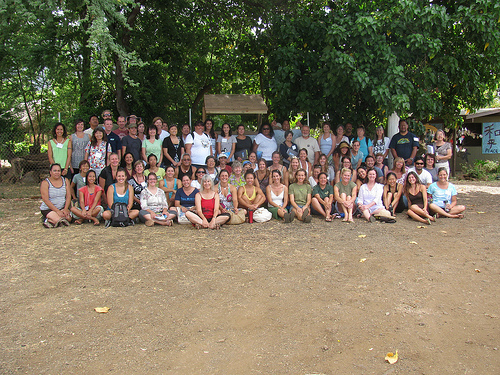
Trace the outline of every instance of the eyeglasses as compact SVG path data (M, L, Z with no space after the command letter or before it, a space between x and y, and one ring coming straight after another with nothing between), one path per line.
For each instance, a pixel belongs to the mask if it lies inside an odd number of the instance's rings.
M416 165L424 165L424 163L420 162L416 163L414 164Z
M266 128L268 127L261 129L263 130L270 130L270 128Z
M197 171L196 174L204 174L207 172L203 171Z
M101 116L103 117L111 117L111 114L107 113L106 113Z

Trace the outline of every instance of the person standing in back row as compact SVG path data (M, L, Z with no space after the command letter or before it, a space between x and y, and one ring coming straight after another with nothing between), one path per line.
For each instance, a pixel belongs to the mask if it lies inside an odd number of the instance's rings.
M202 121L197 121L194 126L194 132L187 135L185 143L185 152L191 156L192 164L197 168L202 166L206 166L206 158L213 154L212 142L210 137L204 130L204 125Z
M295 142L299 150L305 148L308 152L308 159L311 164L314 165L318 164L319 156L320 152L320 148L316 139L310 136L310 127L306 125L301 128L302 136L296 139Z
M407 166L411 166L418 150L419 144L419 140L417 136L412 133L408 131L408 123L404 120L399 120L399 133L395 134L392 138L389 146L392 154L394 158L400 157L404 159Z

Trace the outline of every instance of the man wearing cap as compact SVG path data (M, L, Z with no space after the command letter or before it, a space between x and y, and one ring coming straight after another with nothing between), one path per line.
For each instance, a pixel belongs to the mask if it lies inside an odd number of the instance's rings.
M408 131L408 124L406 120L399 120L399 132L394 135L391 140L390 145L391 152L394 158L401 157L405 160L406 165L411 166L419 147L419 138L415 135Z
M305 148L308 152L308 159L311 164L314 165L318 164L320 149L318 143L316 139L310 136L310 127L306 125L301 128L302 136L296 139L295 143L299 149Z
M126 126L126 119L124 116L120 116L117 118L117 122L118 128L113 132L116 134L123 140L124 137L129 134L129 131Z
M228 171L229 175L231 175L232 171L232 167L228 165L227 164L229 153L227 152L221 152L218 156L219 165L219 169Z
M128 124L128 135L126 135L121 139L122 145L122 155L125 155L128 151L132 154L135 160L140 160L140 157L142 149L142 141L138 138L137 133L137 123Z

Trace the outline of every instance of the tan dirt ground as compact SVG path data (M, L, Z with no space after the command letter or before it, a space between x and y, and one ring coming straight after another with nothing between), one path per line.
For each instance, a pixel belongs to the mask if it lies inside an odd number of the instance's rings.
M40 225L39 199L0 199L0 373L5 374L456 374L500 374L500 324L499 197L497 188L485 194L479 186L469 188L458 186L459 201L468 207L464 220L441 219L435 224L423 228L400 213L396 224L368 223L358 220L351 225L335 220L332 224L315 218L311 224L273 222L226 227L219 231L196 230L188 226L161 227L95 228L89 224L47 230ZM384 361L386 352L399 351L399 361L393 366ZM108 314L97 314L94 307L110 307ZM12 190L1 196L13 196Z

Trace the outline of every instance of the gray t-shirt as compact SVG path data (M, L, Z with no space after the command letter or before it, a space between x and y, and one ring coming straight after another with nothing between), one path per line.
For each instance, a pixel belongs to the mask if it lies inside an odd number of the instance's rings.
M72 146L71 165L72 168L79 168L79 163L84 160L85 154L85 148L90 140L89 135L84 133L83 139L78 137L74 134L71 135Z
M232 135L228 138L224 138L220 135L218 135L217 142L218 143L220 143L221 152L224 152L231 153L233 144L237 143L236 137L233 135Z

